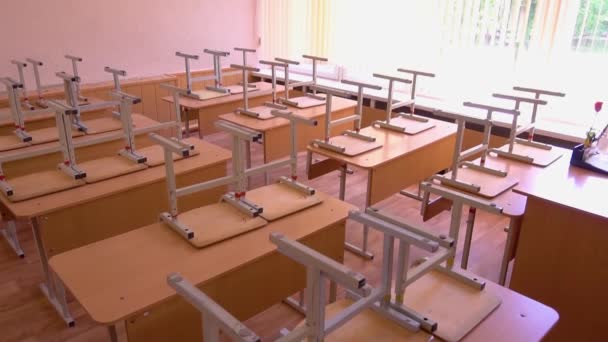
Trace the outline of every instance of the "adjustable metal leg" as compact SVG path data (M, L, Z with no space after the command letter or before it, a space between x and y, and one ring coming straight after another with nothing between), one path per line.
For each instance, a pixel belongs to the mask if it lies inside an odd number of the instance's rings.
M405 190L401 190L400 193L400 194L404 196L418 201L422 201L422 199L423 199L421 195L420 182L418 185L418 189L417 194L415 194Z
M298 298L297 300L292 297L288 297L283 300L283 302L298 312L303 315L306 315L306 307L304 299L304 291L300 291L298 294Z
M345 243L345 249L352 253L353 253L366 259L371 260L375 257L373 254L367 250L368 244L369 227L365 224L363 227L363 236L362 247L358 247L348 242ZM368 208L371 204L371 193L370 189L371 183L371 174L372 176L371 169L368 173L367 187L365 208ZM345 179L345 174L346 172L344 167L344 170L341 169L343 179Z
M339 199L343 201L345 200L346 181L347 167L348 166L344 165L340 167L340 182L339 195Z
M20 245L16 230L16 224L14 220L6 221L6 228L0 230L0 231L8 243L14 251L20 258L24 258L24 253Z
M505 245L505 249L503 255L499 277L499 282L498 282L501 286L505 286L506 282L508 267L510 260L511 251L514 249L514 245L516 240L516 235L519 229L519 225L521 222L521 218L512 217L509 222L509 226L507 234L507 239Z
M302 290L298 294L297 300L292 297L288 297L283 300L283 302L301 314L306 316L306 307L304 295L306 291ZM329 293L329 299L328 304L334 303L337 298L337 283L330 280Z
M461 262L461 268L466 270L468 266L468 262L471 244L473 231L476 215L476 208L470 207L469 210L467 220L467 224L465 236L465 240L463 248L463 252Z
M329 298L329 303L333 303L336 301L337 297L337 283L334 281L330 281Z
M198 135L199 139L203 140L202 129L201 123L200 119L200 116L198 112L196 114L197 125Z
M190 121L189 114L187 109L184 109L183 114L184 112L185 120L185 129L186 133L185 137L190 137L191 132L190 131Z
M107 326L110 339L111 342L118 342L118 337L116 329L116 327L114 324L112 325Z
M49 268L48 261L48 257L41 238L40 229L38 218L32 218L31 220L33 232L39 254L45 281L40 284L40 288L43 293L49 302L55 309L68 326L69 327L73 327L75 323L69 311L65 296L65 291L63 285L59 279L56 279Z
M249 169L251 168L251 145L250 141L245 141L245 160L246 168ZM251 176L247 178L247 181L246 190L247 188L248 190L252 183L251 182Z

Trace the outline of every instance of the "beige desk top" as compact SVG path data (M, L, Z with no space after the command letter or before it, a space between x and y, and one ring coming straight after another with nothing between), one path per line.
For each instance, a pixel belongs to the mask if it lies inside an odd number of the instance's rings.
M281 232L291 239L299 239L346 219L349 210L355 209L352 205L342 202L322 193L318 193L323 199L323 203L287 217L270 223L264 227L202 249L195 248L168 227L161 223L154 224L55 256L50 259L50 265L75 297L95 321L104 324L115 323L152 306L175 295L174 291L166 284L166 276L171 272L179 272L193 283L198 284L211 280L254 261L276 250L275 246L269 241L269 233L274 232Z
M43 215L50 212L69 207L110 195L121 191L146 185L161 180L165 178L165 166L150 167L138 172L83 186L37 198L15 203L11 202L4 197L0 197L0 203L12 213L17 219L26 219ZM223 148L195 138L184 139L193 144L200 153L192 157L177 161L175 165L175 173L177 174L207 167L228 161L231 157L231 153Z
M548 333L555 324L559 317L556 311L550 307L487 280L485 291L500 297L502 303L488 316L462 339L462 341L491 341L495 342L528 341L539 341ZM397 324L367 310L357 316L343 327L327 336L326 341L398 341L425 342L429 341L429 334L421 331L413 333L401 328ZM330 305L328 311L328 317L332 316L333 311L344 309L351 302L343 300ZM457 305L453 305L452 301L456 296L444 296L445 300L453 309L453 314L449 318L458 317L463 309ZM431 283L433 289L439 289L444 282L445 276ZM456 319L451 323L457 323ZM416 282L412 286L417 286Z
M280 118L274 118L265 120L261 120L247 116L233 113L229 113L218 116L221 119L261 132L263 132L281 127L288 126L290 122L286 119ZM325 106L324 106L309 107L311 108L300 109L289 107L287 111L291 111L295 114L310 119L318 119L325 115ZM352 100L339 97L332 97L332 112L343 110L355 107L357 102Z
M375 137L377 142L382 143L383 147L352 157L310 145L306 148L313 152L330 158L345 163L366 169L375 168L394 159L413 152L427 145L450 137L456 134L456 125L439 120L429 119L437 124L436 126L429 130L420 133L416 135L408 135L381 128L370 126L361 130L361 134Z
M24 110L25 119L25 123L53 119L55 114L53 110L49 109L48 111L42 111L34 115L28 115L28 111ZM10 109L8 108L0 108L0 126L14 125L14 123ZM92 97L88 97L90 103L95 103L104 102L104 100ZM108 106L108 107L94 110L96 111L108 109L113 106ZM90 112L85 109L81 112L85 113Z
M199 100L187 97L180 97L180 105L188 109L200 109L213 106L231 102L243 101L243 93L239 94L234 94L206 100ZM265 82L253 82L252 84L256 84L259 89L248 93L249 99L272 94L272 87L271 83ZM167 96L162 98L163 101L174 103L173 96ZM283 93L284 89L283 85L277 85L276 88L277 94Z
M60 143L57 141L53 141L48 143L25 146L22 148L6 151L0 152L0 158L10 157L12 156L19 155L25 152L34 152L43 149L58 145ZM159 123L141 114L133 114L132 118L133 120L134 128L143 128L152 126ZM111 131L107 132L87 135L85 134L78 136L73 137L74 142L77 143L85 142L88 140L102 138L106 136L113 135L119 131ZM119 120L116 121L120 124Z
M515 189L522 187L526 188L539 181L542 177L543 172L546 170L558 169L563 168L564 164L569 165L569 150L557 147L553 148L564 152L564 155L552 164L544 168L521 162L497 156L490 154L486 160L486 166L497 169L507 170L508 177L517 178L519 182ZM516 217L521 216L525 213L526 197L516 191L508 190L490 200L503 208L503 215L510 217ZM485 179L480 179L477 183L482 186L484 181L491 181L492 177ZM489 199L478 196L474 196L486 201ZM554 187L559 187L559 184L553 184ZM443 186L435 184L439 188ZM474 161L478 163L479 159Z
M514 191L519 194L538 198L604 218L608 218L608 204L605 202L608 195L608 176L597 173L573 166L569 164L571 152L569 152L554 164L556 165L536 174L533 181L520 184L515 187Z

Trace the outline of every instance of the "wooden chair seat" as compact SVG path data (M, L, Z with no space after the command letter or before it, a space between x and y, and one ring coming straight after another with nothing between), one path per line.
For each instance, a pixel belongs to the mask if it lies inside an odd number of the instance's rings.
M269 221L273 221L300 211L321 203L322 201L317 195L308 196L284 184L276 183L270 185L251 190L246 194L246 198L257 205L263 207L262 217Z
M162 146L158 145L153 145L139 149L137 149L137 153L147 158L146 164L150 167L154 167L156 166L163 165L165 161L164 158L164 151ZM183 159L184 157L180 155L173 153L173 160L175 161ZM193 149L195 150L190 150L190 156L194 156L199 154L199 150Z
M12 202L17 202L42 196L65 190L84 185L87 184L82 180L76 180L64 173L63 171L57 169L55 170L50 170L33 173L9 179L7 180L13 189L13 195L7 198Z
M261 217L252 218L243 213L228 203L222 202L217 203L198 208L185 212L179 214L177 218L181 224L185 225L194 233L194 237L188 241L194 246L198 248L202 248L264 226L268 223ZM167 229L172 229L168 226Z
M143 163L137 163L122 156L117 155L117 156L106 157L83 162L78 164L79 168L86 172L87 175L85 179L86 183L94 183L108 179L124 175L141 170L146 169L147 165Z

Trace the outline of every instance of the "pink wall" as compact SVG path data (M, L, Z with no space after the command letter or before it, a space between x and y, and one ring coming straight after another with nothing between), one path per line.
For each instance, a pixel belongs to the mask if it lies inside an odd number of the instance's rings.
M110 81L111 75L103 71L104 65L127 70L128 77L147 76L180 71L184 69L182 60L174 56L176 50L201 55L200 61L194 61L192 69L212 68L211 56L202 53L204 48L231 50L236 46L255 47L255 0L50 0L0 0L0 77L9 76L17 78L16 67L10 63L10 59L23 59L29 57L46 62L41 70L42 84L56 84L60 82L54 73L58 71L72 71L69 61L62 56L72 54L84 58L78 69L85 82ZM29 66L26 70L26 84L29 89L34 89L33 72ZM239 56L234 53L222 63L227 66L232 62L240 62Z

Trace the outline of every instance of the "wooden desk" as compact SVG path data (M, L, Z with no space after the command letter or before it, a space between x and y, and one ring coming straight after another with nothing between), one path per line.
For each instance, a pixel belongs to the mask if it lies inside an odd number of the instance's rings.
M52 109L48 109L48 111L42 111L34 115L28 115L28 111L24 110L26 129L31 130L55 126L55 113ZM14 122L10 108L0 108L0 135L5 135L12 134L14 127ZM111 107L113 106L109 105L107 107L90 110L83 109L82 113L83 119L93 119L109 115ZM104 100L93 98L89 98L90 102L94 104L97 103L104 102Z
M129 231L135 228L158 221L158 213L168 210L165 179L165 168L161 165L122 176L56 193L20 202L13 203L2 196L0 202L3 212L10 218L30 220L46 280L41 286L53 305L61 312L60 301L53 300L61 296L61 288L53 283L48 268L48 257L62 252ZM193 157L177 161L175 167L178 187L226 176L226 165L231 156L230 152L209 143L194 139L188 139L200 153ZM180 198L179 205L181 210L188 210L205 204L214 203L226 190L225 186ZM68 312L62 316L68 323L73 322ZM131 246L134 250L138 250L136 246Z
M221 114L232 112L238 108L243 106L243 94L235 94L202 101L192 98L184 97L180 97L180 105L183 108L182 117L189 119L193 117L197 119L198 125L199 137L219 131L215 128L214 123ZM272 101L272 87L271 83L263 82L254 82L253 84L257 85L258 90L249 92L249 107L259 106L268 101ZM284 87L277 84L277 97L283 96L284 91ZM166 102L173 103L173 95L161 98ZM190 120L186 120L187 125Z
M337 260L343 260L344 222L352 206L322 194L324 200L322 204L272 223L262 228L203 249L195 249L167 227L157 223L55 256L50 261L51 268L95 321L110 327L125 322L129 341L202 341L200 314L177 296L166 283L166 275L171 272L179 272L239 319L244 320L260 312L305 286L303 268L278 253L268 237L270 232L281 232ZM541 339L559 318L554 310L542 304L488 281L486 289L499 295L504 302L466 337L466 341L535 341ZM131 246L143 246L136 249Z
M56 152L23 159L5 162L1 163L5 175L10 183L12 177L22 176L47 170L55 170L62 159L62 152ZM124 139L118 139L93 145L80 147L75 149L76 158L79 163L94 160L103 157L116 155L118 151L124 147ZM23 148L7 151L0 152L0 158L8 158L21 155L26 152L35 152L49 148L58 146L60 142L56 141L43 144L31 145ZM16 235L4 229L0 229L0 233L8 240L8 242L19 257L26 256L21 248L20 243ZM154 126L159 123L140 114L133 114L133 121L134 127L140 129ZM74 137L74 142L80 142L85 143L90 140L112 136L123 131L109 131L111 132ZM135 143L137 148L143 148L154 144L145 133L135 135Z
M10 177L28 174L45 170L55 169L58 163L62 160L62 156L61 152L57 152L30 158L2 163L2 167L5 174L10 182ZM75 149L76 158L77 162L82 162L116 154L118 150L124 147L124 138L112 141L78 148ZM8 151L0 152L0 158L17 156L25 152L33 152L45 149L51 147L58 146L59 141L42 144L33 145L18 149ZM151 127L159 123L140 114L132 114L134 129ZM74 143L82 143L92 139L101 138L114 135L122 130L97 134L77 136L73 140ZM142 148L153 144L146 134L137 134L135 142L137 148Z
M291 239L296 239L337 260L342 261L346 218L352 206L319 192L323 200L321 204L268 224L264 227L202 249L195 248L165 225L157 223L52 257L50 264L56 274L95 321L110 326L126 320L127 332L130 341L201 341L201 321L197 312L176 296L174 291L166 284L166 276L171 272L179 272L199 287L238 318L244 320L260 312L305 287L305 270L294 262L279 254L269 239L270 232L281 232Z
M490 281L486 281L486 286L484 290L495 295L501 299L501 304L478 325L462 338L462 342L481 341L503 342L524 341L540 341L554 326L559 317L556 311L549 307ZM430 335L424 332L412 333L377 314L371 314L371 309L360 314L340 328L327 336L326 341L358 341L365 342L369 341L388 342L399 341L426 342L430 341ZM450 324L457 323L456 318L468 309L455 305L450 308ZM328 305L328 318L338 308L342 309L351 301L345 300ZM432 288L440 288L443 284L440 279L426 284ZM447 304L453 304L453 297L441 296L440 298ZM440 319L438 325L442 324Z
M509 228L499 276L499 284L505 285L507 272L509 261L515 257L518 247L518 241L522 225L522 218L526 209L526 197L511 190L508 190L493 198L489 199L474 195L467 192L467 194L484 201L489 201L504 209L501 214L509 218ZM507 170L508 176L519 180L518 186L528 186L538 181L544 171L562 167L569 164L569 157L568 150L557 147L552 148L564 152L563 156L552 164L544 168L521 162L505 158L498 157L492 154L488 155L485 165L490 168ZM463 254L462 267L466 269L468 250L468 242L465 242L465 251ZM435 184L434 186L440 188L455 189L449 187ZM479 182L487 181L491 181L492 175L486 180L480 178ZM470 227L472 235L474 216ZM474 162L479 163L479 158Z
M309 177L315 177L337 169L341 170L340 199L345 199L345 185L346 171L349 164L358 167L368 172L366 197L365 204L366 208L383 200L410 185L419 182L440 171L450 166L456 135L456 128L454 124L431 119L437 125L433 128L415 135L409 135L371 126L361 130L362 134L375 137L377 142L383 143L383 147L352 157L310 145L307 147L308 151ZM367 233L364 232L363 244L362 249L347 243L347 249L368 258L373 258L372 254L367 251ZM326 170L316 171L312 162L314 153L318 154L337 162L332 166L326 167L323 161L315 167Z
M264 146L264 163L284 158L290 154L290 125L288 120L281 118L274 118L265 120L261 120L243 115L233 113L220 115L219 118L262 133ZM317 119L318 125L313 127L300 125L297 128L297 151L304 151L311 140L324 137L325 114L326 106L317 106L304 109L288 108L295 114L310 119ZM353 115L355 111L356 101L333 96L332 99L332 120ZM331 132L333 136L345 130L354 127L352 122L332 127Z
M608 279L608 206L605 199L608 194L608 177L569 165L570 154L566 154L562 162L538 174L534 181L517 186L514 191L528 197L513 269L510 287L515 290L553 307L559 312L561 318L554 330L549 334L547 341L578 341L601 340L605 326L605 319L608 315L608 296L606 290Z

